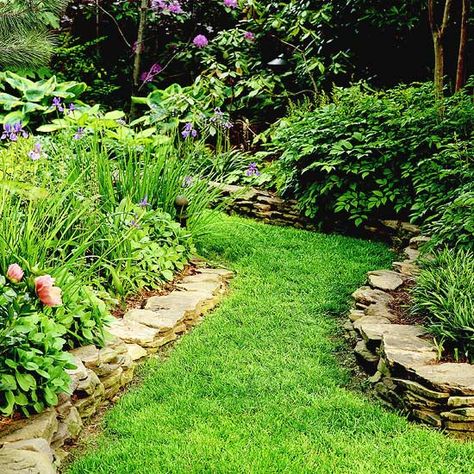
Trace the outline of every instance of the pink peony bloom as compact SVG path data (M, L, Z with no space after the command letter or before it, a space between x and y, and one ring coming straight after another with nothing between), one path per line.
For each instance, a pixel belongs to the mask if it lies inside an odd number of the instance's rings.
M10 265L7 270L7 277L11 282L16 283L20 282L25 274L19 265L15 263Z
M202 48L208 45L209 43L208 39L204 35L200 34L194 38L193 43L196 47L201 48Z
M41 302L45 305L51 307L58 306L62 304L61 293L61 289L54 286L55 280L49 275L45 275L35 278L35 289L38 296Z
M227 7L232 8L236 8L238 7L238 3L237 0L224 0L224 5Z

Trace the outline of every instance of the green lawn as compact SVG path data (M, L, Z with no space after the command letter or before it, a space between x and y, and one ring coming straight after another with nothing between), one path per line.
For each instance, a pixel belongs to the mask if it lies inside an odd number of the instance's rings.
M350 293L363 283L366 271L390 265L390 256L385 246L360 240L261 225L242 219L225 217L216 232L204 239L202 252L212 259L223 262L237 272L230 294L219 308L174 348L167 360L149 362L142 385L128 392L105 418L103 432L69 468L69 473L239 473L415 473L474 473L474 444L450 440L438 433L407 422L403 417L385 410L349 388L350 378L335 356L342 343L340 315L346 310Z

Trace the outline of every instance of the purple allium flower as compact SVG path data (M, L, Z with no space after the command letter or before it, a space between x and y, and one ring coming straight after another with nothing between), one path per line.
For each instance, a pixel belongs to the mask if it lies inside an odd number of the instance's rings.
M260 174L256 163L254 162L252 163L250 163L246 171L246 175L249 176L259 176Z
M201 48L202 48L206 47L209 43L208 39L204 35L200 34L194 38L193 43L196 47Z
M63 104L62 103L61 98L57 97L54 97L52 102L52 106L58 110L59 112L63 112L64 110Z
M186 176L183 181L182 187L185 188L191 187L194 181L192 176Z
M150 203L148 201L148 197L146 194L145 197L140 201L138 205L141 207L145 207L150 206Z
M250 32L251 31L246 31L244 34L244 38L249 41L255 41L255 37L254 33Z
M73 137L74 140L79 140L83 138L85 131L83 127L79 127L76 132L74 136Z
M197 130L195 130L192 123L188 122L189 123L186 123L181 133L183 138L187 139L188 137L196 138L198 133Z
M151 6L152 10L157 11L161 11L168 12L174 14L180 14L184 13L179 0L151 0Z
M238 7L238 3L237 0L224 0L224 5L227 7L232 8L236 8Z
M71 112L75 110L76 108L74 104L75 103L70 103L69 107L69 111Z
M28 154L29 158L34 161L36 161L40 159L41 157L41 151L42 151L40 142L36 142L33 149Z
M138 222L134 219L133 218L130 222L130 227L133 227L138 229L139 227Z
M150 70L141 74L140 78L143 83L148 83L153 81L155 76L161 72L162 68L160 64L156 63L151 66Z

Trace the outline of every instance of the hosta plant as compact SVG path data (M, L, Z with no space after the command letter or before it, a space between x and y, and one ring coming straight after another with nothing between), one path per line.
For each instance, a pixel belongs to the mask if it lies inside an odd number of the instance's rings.
M7 416L18 410L26 415L42 411L48 406L55 405L58 400L58 394L68 390L70 379L65 370L74 368L71 357L63 349L67 328L55 319L55 308L62 304L61 291L49 275L36 276L30 272L24 271L15 263L8 267L7 275L0 275L0 413Z

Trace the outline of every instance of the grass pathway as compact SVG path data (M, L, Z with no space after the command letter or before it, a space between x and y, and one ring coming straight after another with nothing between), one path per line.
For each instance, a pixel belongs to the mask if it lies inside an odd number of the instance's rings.
M241 219L224 217L216 232L204 239L202 251L212 259L224 262L238 272L230 294L217 311L177 344L166 361L151 361L146 368L143 383L124 396L105 418L103 433L95 439L69 468L69 473L145 474L166 473L361 473L474 474L474 443L461 443L447 439L440 434L409 423L402 417L384 410L348 388L349 375L338 364L335 353L341 346L339 315L346 309L349 294L363 282L366 271L389 265L390 257L384 245L338 236L330 236L257 224Z

